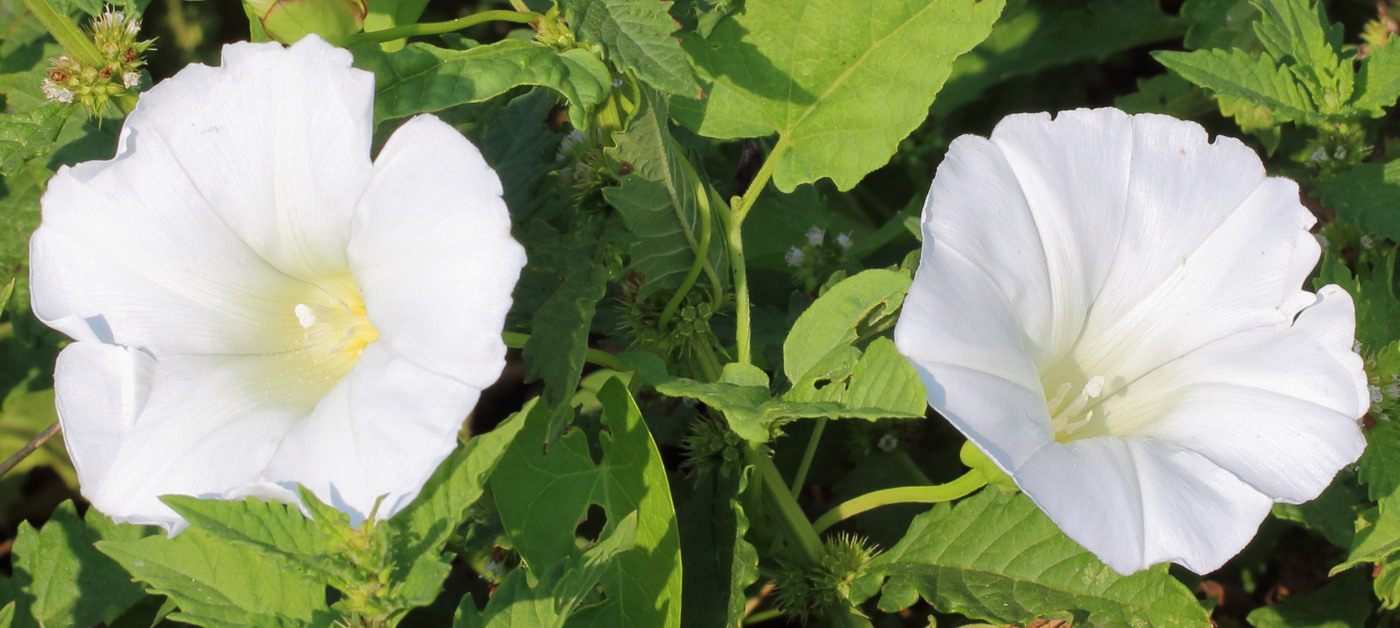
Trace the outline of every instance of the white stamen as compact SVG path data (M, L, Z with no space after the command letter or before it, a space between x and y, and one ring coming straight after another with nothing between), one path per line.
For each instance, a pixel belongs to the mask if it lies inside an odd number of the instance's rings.
M305 304L297 304L294 309L296 315L299 323L302 327L308 329L317 323L317 318L312 308Z

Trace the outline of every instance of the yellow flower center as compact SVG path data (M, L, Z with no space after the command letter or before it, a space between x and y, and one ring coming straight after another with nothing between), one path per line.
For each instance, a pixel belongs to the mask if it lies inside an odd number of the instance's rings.
M1095 376L1090 378L1079 387L1076 396L1070 397L1077 387L1073 384L1064 381L1052 390L1046 386L1047 409L1051 417L1051 424L1056 440L1062 443L1100 433L1103 430L1085 430L1093 425L1095 416L1094 406L1103 393L1104 385L1104 376ZM1099 423L1103 423L1101 416Z
M295 317L304 334L298 354L306 363L307 370L320 375L329 383L337 382L351 370L365 348L379 337L379 333L370 321L357 285L351 280L333 282L296 303L289 314Z

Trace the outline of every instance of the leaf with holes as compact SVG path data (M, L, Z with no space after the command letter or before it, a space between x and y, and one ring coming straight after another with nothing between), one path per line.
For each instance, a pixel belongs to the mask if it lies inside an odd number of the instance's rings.
M540 403L530 414L489 480L503 525L526 564L542 571L564 556L578 556L575 525L587 516L590 505L600 506L607 518L601 536L611 534L628 512L637 511L635 547L619 554L608 566L600 581L607 600L579 610L569 625L588 626L664 628L678 625L681 611L681 561L678 529L664 466L641 414L623 384L614 378L602 387L597 396L603 407L601 419L603 429L597 436L602 459L595 463L587 434L580 428L572 429L546 450L549 416Z

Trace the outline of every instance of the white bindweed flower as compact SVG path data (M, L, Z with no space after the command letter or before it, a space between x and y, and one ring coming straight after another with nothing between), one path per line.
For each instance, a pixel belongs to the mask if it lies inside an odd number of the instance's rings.
M1211 143L1200 125L1160 115L1128 115L1113 108L1010 116L987 138L965 136L953 141L924 206L922 259L895 333L897 345L919 370L932 405L996 462L1067 534L1122 574L1171 560L1202 574L1214 570L1245 546L1274 502L1301 503L1318 496L1341 467L1357 459L1365 444L1357 421L1369 406L1361 358L1352 351L1355 320L1351 296L1334 285L1313 294L1299 288L1319 259L1320 247L1308 231L1316 219L1300 204L1296 183L1267 177L1259 158L1239 141L1221 136Z
M226 45L221 68L193 65L145 93L125 123L115 158L59 169L42 200L42 224L31 240L33 307L42 321L76 339L58 358L55 377L58 412L83 493L99 510L121 521L184 527L179 517L156 498L161 495L294 497L286 489L298 482L360 522L384 495L376 516L386 519L407 504L454 445L462 422L505 365L501 330L525 253L512 238L500 183L475 146L432 115L413 118L397 129L371 163L373 75L350 67L351 54L309 36L289 49L275 43Z

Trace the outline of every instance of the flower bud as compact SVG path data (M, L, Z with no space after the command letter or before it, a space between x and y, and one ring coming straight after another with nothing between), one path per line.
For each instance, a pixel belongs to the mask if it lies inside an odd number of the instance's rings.
M315 33L333 45L344 45L350 36L362 30L363 24L367 11L365 0L245 0L245 6L251 11L251 16L258 19L267 35L274 40L288 44L294 43L306 35Z

